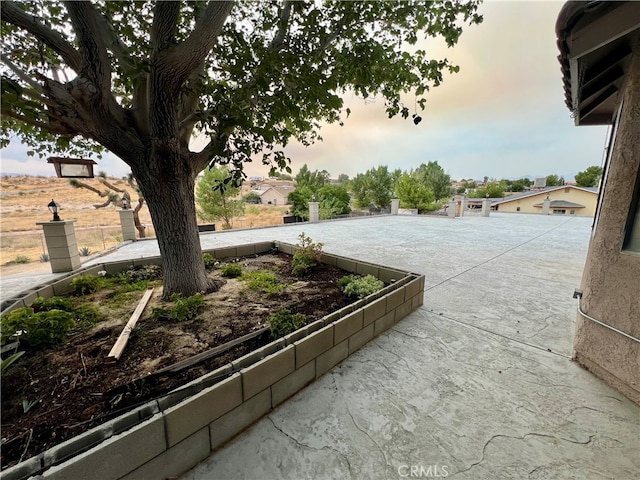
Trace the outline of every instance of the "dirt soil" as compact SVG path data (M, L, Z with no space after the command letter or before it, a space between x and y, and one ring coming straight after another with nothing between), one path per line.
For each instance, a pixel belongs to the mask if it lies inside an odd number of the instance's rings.
M221 284L220 290L206 295L206 310L194 319L186 321L152 319L151 313L153 306L168 306L161 300L162 286L156 287L151 300L137 324L121 359L115 363L107 361L107 356L144 293L140 290L115 296L112 292L102 290L83 299L98 305L108 318L86 331L72 331L63 345L39 351L28 351L3 374L1 389L2 398L1 465L4 469L54 446L134 407L174 389L271 341L269 332L220 355L180 372L154 375L160 369L267 326L269 316L283 308L306 315L306 325L354 301L340 291L336 282L347 273L331 266L321 266L308 276L300 278L291 276L291 257L280 252L258 256L235 259L243 264L243 271L268 270L277 275L279 281L287 285L285 291L269 296L248 289L244 280L222 278L219 267L209 271L210 277ZM30 408L26 408L29 402L37 402ZM140 382L144 377L151 381Z

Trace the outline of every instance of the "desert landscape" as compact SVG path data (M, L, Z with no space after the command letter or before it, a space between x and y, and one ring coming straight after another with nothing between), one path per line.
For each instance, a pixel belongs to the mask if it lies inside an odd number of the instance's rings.
M51 220L52 216L46 205L53 199L60 204L60 217L64 220L76 220L75 227L78 247L90 255L114 246L122 241L118 214L115 206L111 205L100 209L93 206L104 203L105 198L90 190L71 186L69 179L49 177L21 176L2 176L0 182L0 275L6 275L50 269L46 259L46 246L41 227L35 223ZM287 210L286 206L246 205L244 216L234 219L233 228L246 228L281 224L283 216ZM153 237L154 233L150 215L146 203L139 212L140 220L146 227L146 237ZM132 206L136 206L138 197L124 179L108 178L109 182L118 188L127 188L132 200ZM85 179L84 183L100 191L107 190L97 179ZM220 229L221 225L217 224L215 229Z

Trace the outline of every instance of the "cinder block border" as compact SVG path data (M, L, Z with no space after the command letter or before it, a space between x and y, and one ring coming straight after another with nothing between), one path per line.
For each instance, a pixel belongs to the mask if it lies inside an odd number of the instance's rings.
M140 407L2 472L3 480L19 480L39 475L42 479L87 478L99 470L100 478L118 479L161 478L177 476L191 468L287 399L321 376L422 305L424 293L424 276L329 254L323 253L322 261L353 273L373 275L390 284L379 291L238 359L199 378L161 398ZM160 263L159 257L130 261L105 263L86 268L25 293L2 313L31 304L37 296L49 297L68 292L70 282L75 276L104 270L114 274L135 265ZM277 251L294 254L296 246L278 242L263 242L204 251L219 259ZM136 446L144 446L139 455Z

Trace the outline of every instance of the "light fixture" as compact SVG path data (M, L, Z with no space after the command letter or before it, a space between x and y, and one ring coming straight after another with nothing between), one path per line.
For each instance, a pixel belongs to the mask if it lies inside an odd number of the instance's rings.
M125 210L127 210L129 207L129 202L127 197L125 196L123 196L121 200L122 209Z
M58 178L94 178L93 167L96 163L95 161L89 159L58 157L48 157L48 163L53 163Z
M60 217L58 215L59 209L60 211L60 205L57 203L52 199L50 203L47 205L49 210L53 215L53 217L52 221L61 221Z

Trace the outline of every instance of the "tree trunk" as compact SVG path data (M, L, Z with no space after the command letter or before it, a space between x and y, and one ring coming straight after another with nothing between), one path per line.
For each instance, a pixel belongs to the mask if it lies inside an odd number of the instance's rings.
M164 284L163 298L169 299L173 293L180 293L187 296L206 291L210 288L204 265L197 224L194 192L195 176L184 169L174 168L170 172L147 168L135 169L134 173L149 209L158 241L163 266ZM152 158L146 165L168 164L162 161L156 163Z

